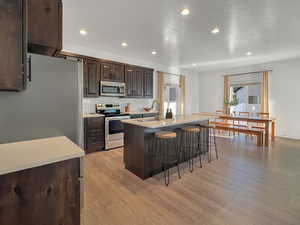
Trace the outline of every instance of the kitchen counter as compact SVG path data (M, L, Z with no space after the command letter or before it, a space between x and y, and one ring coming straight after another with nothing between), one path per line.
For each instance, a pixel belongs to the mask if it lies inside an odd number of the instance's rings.
M0 175L2 175L27 169L63 161L71 159L83 157L84 155L84 151L66 137L60 136L62 137L47 138L28 141L3 144L0 145Z
M137 112L124 112L127 114L132 115L147 114L156 114L159 112L155 111L147 111L149 112L145 111L139 111L141 112L135 111Z
M83 118L93 118L100 117L104 117L104 115L103 114L89 113L90 114L85 114L84 113Z
M171 119L165 119L157 120L154 118L136 119L124 120L121 122L129 124L146 128L160 128L178 125L189 123L199 122L204 121L215 118L216 117L211 116L199 115L185 115L181 116L176 116L175 118Z

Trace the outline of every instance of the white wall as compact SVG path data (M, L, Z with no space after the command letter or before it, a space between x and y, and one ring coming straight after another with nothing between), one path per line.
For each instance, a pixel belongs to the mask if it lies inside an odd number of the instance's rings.
M299 102L300 90L299 86L300 82L300 58L296 58L283 61L279 61L268 63L250 66L216 71L200 72L199 81L199 110L202 112L206 111L211 112L223 108L223 75L231 73L241 73L261 70L272 69L269 76L270 82L270 111L271 115L277 118L277 136L279 136L300 139L300 106Z

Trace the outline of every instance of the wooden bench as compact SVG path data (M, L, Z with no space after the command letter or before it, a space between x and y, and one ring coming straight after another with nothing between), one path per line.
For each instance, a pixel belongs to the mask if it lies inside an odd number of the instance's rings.
M218 130L235 132L240 133L242 133L256 136L257 138L257 146L262 146L263 144L264 130L255 128L244 127L227 124L222 124L218 122L210 122L210 124L214 126L214 129Z

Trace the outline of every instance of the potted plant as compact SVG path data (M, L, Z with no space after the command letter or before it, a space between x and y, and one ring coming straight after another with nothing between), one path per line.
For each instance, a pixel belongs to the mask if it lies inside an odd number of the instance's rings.
M234 95L233 93L232 100L227 102L227 101L224 102L227 107L227 113L229 111L230 113L230 107L235 106L237 106L239 103L238 99L235 93Z

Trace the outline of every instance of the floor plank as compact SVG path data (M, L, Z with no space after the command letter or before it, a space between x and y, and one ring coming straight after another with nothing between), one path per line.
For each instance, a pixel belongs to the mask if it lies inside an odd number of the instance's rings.
M83 213L84 225L196 225L300 225L300 141L277 138L270 148L256 147L254 139L242 137L232 139L218 138L218 143L221 153L220 160L215 160L210 164L206 162L202 170L197 162L193 173L189 172L186 164L181 164L182 178L178 179L176 169L171 170L171 183L169 187L165 187L163 178L161 174L143 181L128 171L124 169L122 148L110 151L91 154L86 156L85 183L85 207Z

